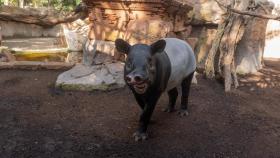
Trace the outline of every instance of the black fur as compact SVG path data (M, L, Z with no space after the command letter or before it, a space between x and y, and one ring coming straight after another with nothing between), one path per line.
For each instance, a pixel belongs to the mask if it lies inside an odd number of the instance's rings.
M177 87L174 88L168 91L169 101L168 105L167 106L165 110L164 108L164 112L169 112L169 113L174 111L174 106L175 106L178 95L178 92Z
M121 39L117 39L115 42L115 45L118 51L123 53L128 54L129 52L130 46L131 48L130 44L125 41Z
M192 80L194 73L194 72L190 74L187 78L183 80L181 85L182 89L181 105L181 109L184 110L188 110L188 100L190 88Z
M156 67L155 69L156 75L155 79L144 94L138 94L131 88L135 97L137 102L143 111L140 117L140 121L138 129L138 132L142 133L146 131L152 114L158 100L165 89L171 72L171 64L166 53L162 52L164 53L157 54L154 58Z
M164 51L166 44L165 40L160 40L156 42L151 45L151 52L153 56L155 53L160 53Z

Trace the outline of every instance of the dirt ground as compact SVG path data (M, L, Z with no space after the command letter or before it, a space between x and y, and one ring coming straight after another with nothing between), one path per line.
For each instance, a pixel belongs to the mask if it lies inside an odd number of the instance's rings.
M97 158L101 157L112 158L143 158L147 157L158 158L245 158L280 158L280 62L267 62L267 66L257 75L242 76L241 81L241 87L229 94L225 94L221 85L215 81L210 81L198 76L198 85L193 85L190 97L190 116L182 118L173 113L169 114L160 111L167 103L167 94L162 96L153 115L149 130L150 140L142 142L134 142L132 135L137 125L138 117L140 110L128 88L109 92L65 92L52 88L56 78L61 71L40 70L40 71L0 70L0 158Z

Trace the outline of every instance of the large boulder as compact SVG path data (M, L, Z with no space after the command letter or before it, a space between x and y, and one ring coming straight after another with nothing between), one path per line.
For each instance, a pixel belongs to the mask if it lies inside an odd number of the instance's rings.
M56 83L56 87L59 87L65 90L79 90L84 91L103 90L103 91L107 90L111 90L124 87L125 83L123 79L123 70L124 64L120 62L115 62L117 63L107 63L100 65L86 66L81 64L76 66L70 70L63 73L59 75L57 80Z

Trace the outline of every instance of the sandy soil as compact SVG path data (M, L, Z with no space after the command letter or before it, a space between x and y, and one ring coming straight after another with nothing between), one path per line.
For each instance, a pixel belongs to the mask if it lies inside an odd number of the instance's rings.
M167 157L178 158L222 158L226 157L233 158L275 158L280 157L280 66L279 62L267 63L267 67L257 75L242 76L241 81L241 87L229 94L225 94L221 85L215 81L205 80L202 76L197 77L199 84L192 86L190 100L190 116L182 119L174 113L168 114L160 111L167 103L167 94L162 96L154 113L149 128L150 140L142 142L135 142L131 137L137 125L138 116L140 111L132 95L128 89L106 92L65 92L52 88L56 78L60 71L52 71L42 70L38 71L0 70L0 158L7 158L95 158L104 157L113 158L144 157L163 158Z

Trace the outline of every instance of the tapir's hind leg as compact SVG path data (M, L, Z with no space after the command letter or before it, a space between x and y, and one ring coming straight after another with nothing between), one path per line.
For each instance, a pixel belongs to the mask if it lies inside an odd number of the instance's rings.
M191 85L192 80L194 73L191 73L188 77L183 80L181 84L182 93L181 102L181 108L179 112L177 113L181 116L187 116L189 114L188 111L188 101L189 93Z
M174 111L174 106L175 106L178 95L178 91L176 87L168 91L169 101L168 106L162 111L167 112L169 113Z

